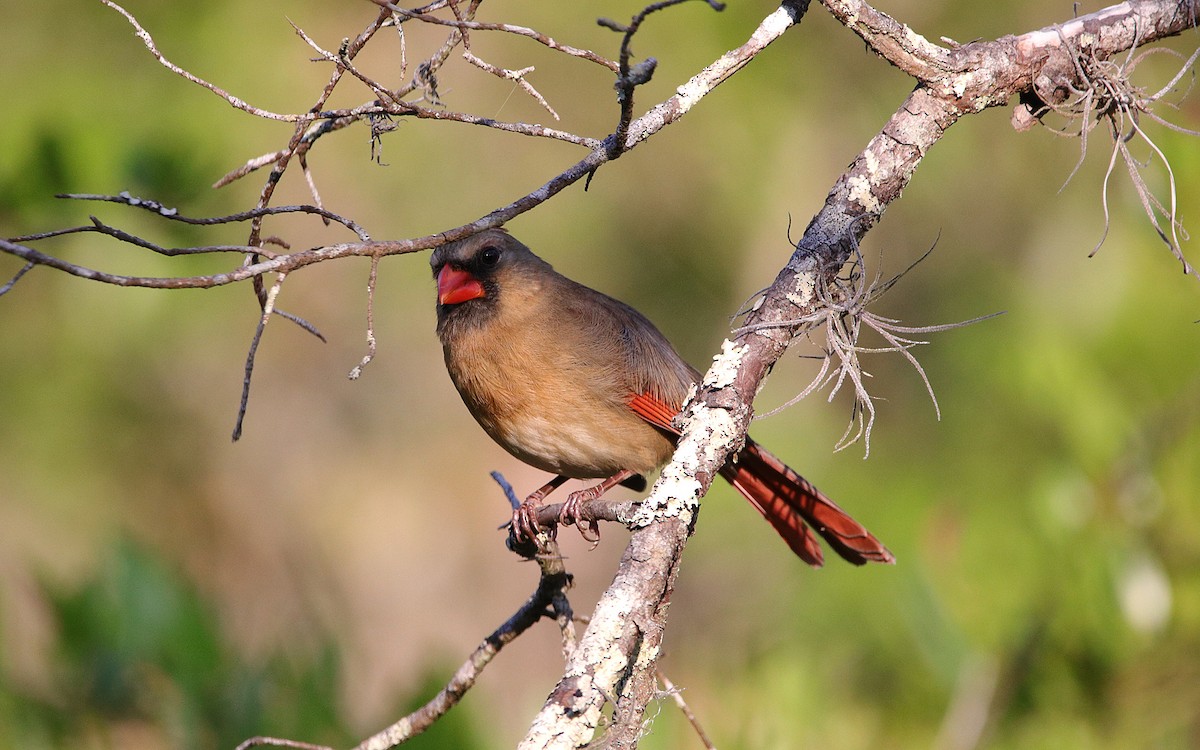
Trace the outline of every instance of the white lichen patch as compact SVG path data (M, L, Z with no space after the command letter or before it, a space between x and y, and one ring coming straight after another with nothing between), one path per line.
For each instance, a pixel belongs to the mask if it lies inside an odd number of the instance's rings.
M628 522L632 528L643 527L664 518L676 517L689 524L699 503L703 487L695 475L700 468L715 467L719 447L731 444L738 434L732 415L725 409L711 409L701 404L693 407L689 421L673 460L663 471L651 492Z
M699 385L694 383L690 387L686 396L681 406L681 413L687 410L699 392Z
M787 31L794 22L788 10L781 6L764 19L754 34L754 39L770 41L777 38Z
M711 88L700 76L696 76L677 87L676 92L678 99L677 103L681 111L685 113L696 103L706 95Z
M880 168L880 163L878 158L873 150L867 149L864 154L864 165L869 175L877 176Z
M602 695L611 693L626 669L627 663L619 649L612 648L612 644L618 639L626 626L638 600L636 588L628 580L617 580L604 595L594 611L586 632L569 660L565 675L577 678L576 687L583 693L597 689ZM604 703L598 700L593 707L597 712Z
M802 309L807 309L812 303L816 295L816 275L807 271L800 271L796 278L796 290L788 293L786 297L791 303Z
M671 470L674 464L670 464L663 472L655 483L651 493L640 505L628 522L631 528L641 528L668 517L677 517L689 523L697 505L702 488L700 482L693 477L687 476L682 469Z
M715 461L718 447L730 444L739 436L732 413L725 409L713 409L703 405L698 405L693 411L693 421L700 425L700 432L707 433L709 439L705 441L703 445L696 445L695 453L706 463L710 465ZM699 439L691 438L688 443L699 443ZM695 430L689 433L694 434Z
M713 357L713 365L705 375L703 381L704 386L716 388L723 388L732 384L736 379L743 355L749 347L745 345L736 345L726 338L722 343L722 351Z
M866 212L875 214L880 212L881 208L879 203L871 191L871 183L866 177L860 176L853 176L848 182L848 186L849 198L863 207Z
M930 46L928 40L906 24L903 28L903 32L905 39L907 49L916 50Z
M658 659L661 649L657 646L648 646L644 640L635 661L635 670L639 672L653 668Z
M568 674L578 677L577 687L582 691L591 690L595 684L602 691L611 690L623 669L623 660L619 653L610 648L610 644L617 639L628 621L636 598L636 592L626 591L607 597L606 606L598 606L594 612L586 636L577 644L577 651L572 657L568 666Z

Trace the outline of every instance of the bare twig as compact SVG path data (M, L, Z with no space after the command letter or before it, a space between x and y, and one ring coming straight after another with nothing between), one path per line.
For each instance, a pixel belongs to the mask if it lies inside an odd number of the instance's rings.
M35 262L30 261L23 265L10 280L0 287L0 296L2 296L11 290L20 279L29 271L37 265Z
M274 307L283 283L287 276L287 272L281 272L276 277L275 283L271 287L268 293L247 354L244 370L243 387L234 429L232 435L232 440L236 442L241 436L246 412L248 405L250 385L255 361L256 353L266 327L274 311Z
M324 130L320 128L312 129L310 119L299 121L287 146L277 160L262 187L257 204L260 209L269 205L292 156L303 156ZM389 13L381 11L373 21L352 41L343 46L341 58L351 61L363 47L383 26L392 17ZM342 77L344 67L338 66L331 75L330 79L309 112L318 112L323 108ZM263 244L261 236L262 220L260 216L252 220L247 245L259 247ZM267 301L262 275L253 275L251 279L253 290L260 305L265 308ZM243 267L253 267L259 262L256 254L246 255ZM251 358L248 365L254 364Z
M355 381L360 377L363 370L374 359L377 349L377 343L374 330L374 303L379 260L379 256L372 256L367 288L367 345L368 349L362 360L350 371L348 378Z
M561 119L559 115L543 96L525 79L525 75L535 70L532 66L516 70L503 69L486 62L475 55L467 48L463 53L464 59L471 64L500 78L513 81L524 91L533 98L557 120Z
M112 0L99 0L105 5L115 10L123 16L135 30L137 36L160 64L177 75L210 91L228 102L232 106L260 118L289 122L307 122L312 120L312 115L280 114L253 106L217 86L198 77L168 60L158 49L151 35L144 29L133 15Z
M608 19L598 19L600 25L623 34L620 50L618 74L614 87L616 91L620 112L618 124L612 136L606 141L610 158L616 159L628 148L626 144L629 128L633 118L634 89L650 81L657 66L657 60L650 56L635 66L630 63L632 53L631 42L647 17L654 13L689 0L662 0L646 7L632 18L627 26ZM713 0L706 0L710 7L719 12L724 9L724 4Z
M544 617L551 617L558 622L565 635L573 632L571 609L565 593L571 587L572 577L566 570L556 544L551 540L544 540L544 545L535 557L539 565L540 575L536 589L526 602L507 620L482 640L445 686L426 704L360 743L355 750L387 750L403 743L430 728L438 719L455 706L474 685L486 667L500 651ZM237 750L263 746L285 747L300 750L331 750L322 746L273 737L254 737L238 745Z
M317 215L327 222L335 222L354 232L362 241L369 242L371 238L364 228L354 221L318 206L306 205L265 206L219 217L189 217L182 214L175 208L164 206L157 201L133 196L123 191L116 196L92 194L61 194L55 197L72 200L112 202L149 211L169 220L196 226L209 226L236 223L257 219L265 216L295 213L305 213ZM30 241L44 237L52 236L53 232L42 235L31 235L12 239L15 241ZM200 252L202 248L192 248L192 252ZM258 252L265 254L261 247Z
M282 738L259 736L245 740L236 746L235 750L246 750L257 747L281 747L293 750L334 750L326 746Z
M682 696L682 690L671 681L662 670L658 668L656 672L658 680L662 683L665 693L669 695L692 727L698 738L706 750L716 750L716 747L707 735L696 716Z
M231 252L242 254L256 250L244 245L210 245L199 247L187 247L167 248L103 222L94 216L90 216L92 224L74 227L69 227L13 238L12 242L28 242L81 233L96 233L113 237L121 242L143 248L167 257L216 254ZM274 253L267 251L263 254L274 258Z
M401 116L410 116L422 119L454 121L527 136L548 138L578 145L591 149L599 146L599 140L536 124L503 121L488 117L459 112L422 107L410 102L399 104L383 104L376 107L376 111Z
M618 64L591 51L563 44L530 28L511 24L481 22L470 20L441 18L422 11L405 9L384 0L371 0L377 4L388 9L396 14L408 19L418 20L426 23L447 26L462 30L497 31L526 37L538 42L551 49L601 65L614 71L618 70Z
M305 31L295 24L291 23L293 29L297 35L326 61L334 63L366 85L374 94L382 100L387 100L402 104L400 97L386 87L370 78L355 67L344 49L337 54L328 51L319 46Z

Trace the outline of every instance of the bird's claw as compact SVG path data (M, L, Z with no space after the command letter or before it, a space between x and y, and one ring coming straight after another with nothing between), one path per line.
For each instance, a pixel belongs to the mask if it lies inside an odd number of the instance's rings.
M591 544L591 549L595 549L599 545L600 539L600 528L597 520L584 516L582 504L583 499L592 499L585 490L570 494L562 506L558 515L559 524L567 525L574 524L577 528L582 538Z
M535 541L541 527L538 517L540 503L527 501L514 510L512 520L512 531L518 541L523 540ZM557 527L551 526L548 530L550 537L555 538Z
M551 524L545 529L552 540L556 537L557 525L575 525L581 536L595 548L600 543L600 529L598 521L584 513L583 502L597 498L595 487L571 493L563 504L557 516L557 524ZM513 510L511 525L511 533L518 543L523 540L534 541L543 528L538 518L542 505L540 497L532 496Z

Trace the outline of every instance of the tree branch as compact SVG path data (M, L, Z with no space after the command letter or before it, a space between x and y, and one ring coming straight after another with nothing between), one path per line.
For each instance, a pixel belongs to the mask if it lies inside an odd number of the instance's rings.
M989 62L977 78L960 77L936 88L920 83L836 183L795 248L795 252L745 322L748 330L727 343L682 414L684 431L677 450L633 520L635 531L614 581L597 606L593 620L557 688L551 694L520 747L524 750L539 748L577 748L588 741L609 695L622 695L636 670L652 666L657 656L658 639L683 546L694 525L700 501L720 469L743 440L751 418L753 399L768 372L803 327L795 322L812 313L821 302L817 290L835 276L859 242L908 183L926 153L961 116L1004 104L1017 94L1031 89L1044 55L1006 55L1006 50L1044 50L1048 47L1046 34L1035 32L1024 37L965 45L957 54ZM1195 14L1180 3L1121 3L1126 12L1102 11L1064 27L1064 35L1088 33L1091 46L1109 54L1193 27ZM641 719L635 709L626 720Z
M543 536L532 558L538 563L540 575L537 587L525 603L507 620L481 642L443 688L430 700L421 707L360 743L354 750L389 750L424 732L458 703L474 685L484 670L501 650L542 619L549 617L556 620L566 639L571 628L571 609L565 593L572 586L572 575L567 572L556 542ZM303 750L332 750L324 747L275 737L253 737L239 744L236 750L265 746L296 748Z

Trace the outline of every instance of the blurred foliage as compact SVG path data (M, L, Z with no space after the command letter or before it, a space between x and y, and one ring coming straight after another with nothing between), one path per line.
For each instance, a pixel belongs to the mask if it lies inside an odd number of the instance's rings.
M253 736L296 737L337 747L358 743L344 721L337 692L340 667L335 645L327 642L299 653L276 653L263 660L248 661L224 638L212 605L175 572L165 568L160 556L127 542L120 542L91 579L66 591L48 582L43 589L49 608L49 624L56 636L45 683L36 687L14 685L0 694L0 747L27 748L160 746L176 748L230 748ZM463 711L439 721L436 730L411 741L415 748L472 747L478 743ZM447 667L439 664L407 705L394 707L397 718L415 709L440 689Z
M157 558L131 544L121 542L92 578L64 592L54 585L45 586L50 625L56 636L44 683L36 688L15 685L4 692L0 744L10 748L113 747L149 745L189 748L231 747L256 733L309 737L332 744L349 744L352 736L338 716L336 691L337 655L328 645L315 654L292 656L280 653L260 664L249 663L223 639L212 606Z
M753 433L866 523L898 554L896 568L804 570L753 513L723 487L707 501L675 594L664 667L720 748L1191 748L1200 742L1200 281L1184 275L1154 234L1120 168L1108 186L1113 228L1095 258L1086 257L1103 232L1101 189L1110 145L1097 129L1080 173L1058 192L1079 157L1079 143L1038 130L1017 135L1001 108L956 124L863 245L869 272L891 276L937 245L878 305L877 312L920 326L1006 310L1007 315L937 336L917 352L938 394L940 423L917 376L899 356L867 356L880 415L867 462L859 447L833 454L850 402L812 398L755 425ZM328 346L277 320L260 347L245 438L227 444L257 307L248 288L172 293L109 288L35 268L0 303L0 747L227 747L258 733L347 746L428 699L469 651L528 596L536 575L506 552L495 529L507 508L486 472L500 468L520 490L542 482L490 443L462 408L442 369L424 257L384 262L375 312L381 353L358 382L344 376L363 354L365 262L332 263L291 275L280 305L320 326ZM840 172L912 87L814 6L805 21L670 129L511 226L562 271L642 308L697 366L713 354L738 304L768 283L789 252L785 230L800 231ZM0 34L0 88L12 111L0 133L0 236L85 224L89 213L166 245L244 241L245 226L198 231L113 205L54 200L52 194L131 191L200 217L242 210L257 200L262 174L215 192L208 187L225 172L286 142L289 126L250 118L156 65L119 16L99 3L52 0L9 7ZM363 128L327 137L308 159L328 208L359 220L376 237L412 236L463 223L536 187L582 155L571 147L449 123L399 121L375 165ZM293 34L288 18L332 50L374 14L369 3L162 3L127 3L172 60L262 108L304 112L330 72ZM464 702L416 747L511 747L561 671L558 635L545 624L505 649ZM648 106L748 34L770 5L732 2L722 15L692 2L647 21L634 50L661 63L637 101ZM473 34L475 53L504 68L537 67L531 79L564 117L556 126L598 138L616 122L609 73L512 37ZM881 6L925 35L969 41L1046 26L1072 11L1033 0L985 4L894 0ZM587 6L488 0L486 18L530 25L566 42L614 55L617 38L593 17L627 18L641 5L609 0ZM45 250L113 271L171 276L225 270L230 258L159 258L86 234L43 243ZM545 122L545 112L513 87L452 58L439 87L446 105L491 117ZM1172 161L1184 221L1194 226L1200 185L1196 139L1142 122ZM608 581L623 538L608 531L599 551L567 543L582 613ZM814 375L812 360L787 357L759 399L760 412L786 401ZM666 697L653 710L649 750L699 746ZM266 224L295 248L349 238L317 221L288 216ZM371 48L359 64L381 80L399 80L395 37ZM437 46L443 32L410 29L405 40L409 64ZM1196 92L1159 112L1193 130L1200 122ZM1160 55L1138 69L1154 91L1180 62ZM280 184L279 203L311 200L298 174ZM1152 187L1166 195L1166 173L1135 143ZM334 104L349 107L370 97L349 85ZM1193 35L1161 45L1191 54ZM4 281L21 265L0 256Z

